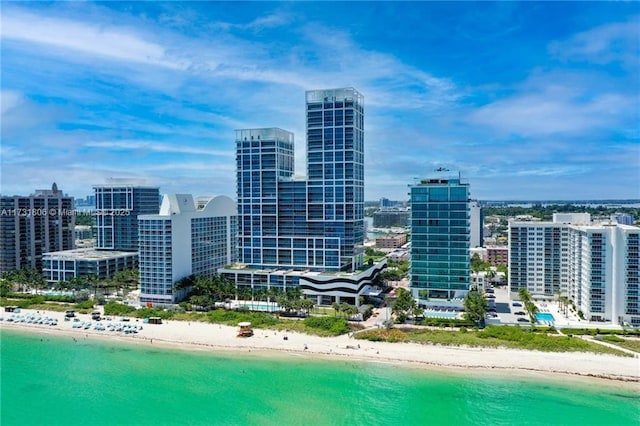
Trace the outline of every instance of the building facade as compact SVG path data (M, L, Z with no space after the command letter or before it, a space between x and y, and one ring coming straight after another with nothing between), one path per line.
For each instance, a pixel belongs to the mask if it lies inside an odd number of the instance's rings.
M75 222L74 199L63 194L54 182L51 190L36 190L34 194L27 196L0 196L0 272L11 271L23 268L32 268L42 271L43 265L43 253L50 251L68 250L74 248L74 230Z
M512 297L516 299L519 288L526 288L533 296L552 298L559 294L570 298L586 319L592 321L609 321L617 324L628 323L640 326L638 275L638 240L640 236L640 228L632 226L615 224L586 224L585 216L576 216L576 224L566 218L555 218L559 222L509 222L509 285Z
M373 213L373 227L377 228L406 227L408 226L410 213L407 208L398 209L384 208Z
M375 243L376 248L385 249L395 249L401 247L407 243L407 235L403 233L401 234L389 234L376 238Z
M119 179L111 178L104 184L94 186L96 207L95 214L95 224L97 240L95 248L111 250L138 251L138 215L149 214L158 214L160 203L159 187L145 186L144 181L128 179Z
M446 178L424 179L410 187L411 217L411 258L410 285L412 294L422 306L450 304L461 305L469 289L470 264L469 257L470 224L469 209L469 184L462 181L458 178Z
M552 297L557 293L566 291L568 276L569 231L566 223L544 222L519 222L511 221L509 225L508 261L509 265L509 286L512 297L516 298L520 288L527 288L532 295Z
M308 297L330 295L336 299L347 293L352 303L357 303L357 297L376 277L363 273L364 209L364 110L362 95L352 88L306 91L307 180L294 177L294 135L290 132L276 128L236 130L237 193L238 201L239 265L233 268L225 268L219 271L240 286L286 288L292 286L301 286ZM350 288L342 294L327 287L329 280L334 287ZM303 275L311 272L315 274L313 279L303 286ZM326 282L318 274L333 274Z
M189 194L166 194L163 199L159 215L139 215L139 262L140 302L145 303L174 304L186 296L186 289L178 291L174 289L175 283L181 279L193 275L212 277L216 274L218 269L237 261L237 216L236 205L230 198L223 196L202 200L195 199Z
M611 214L610 217L611 220L614 221L619 224L626 225L633 225L634 223L634 216L630 214L617 212L618 213Z
M94 276L100 279L111 278L116 272L128 269L133 269L137 267L138 256L136 252L113 251L107 250L97 250L93 248L77 248L77 249L54 252L48 252L43 255L43 274L49 285L52 285L60 281L68 281L74 278L84 276Z
M492 267L501 265L506 266L508 265L508 260L509 250L508 246L486 246L486 261L490 263Z
M587 320L612 322L616 324L629 324L640 327L640 311L639 280L638 276L640 265L639 254L640 228L632 226L615 224L611 225L597 225L569 226L569 240L568 285L565 294L574 302L577 308Z

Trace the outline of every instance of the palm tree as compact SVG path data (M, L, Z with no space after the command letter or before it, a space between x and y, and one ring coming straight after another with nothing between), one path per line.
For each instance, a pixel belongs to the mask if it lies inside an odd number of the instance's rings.
M532 324L536 322L535 316L538 312L538 309L534 302L533 302L530 294L526 287L521 287L518 291L520 297L529 316L530 320Z
M341 305L339 303L335 302L333 302L331 306L335 311L334 316L338 316L337 315L341 310Z
M280 292L279 288L275 286L272 286L268 288L267 293L269 300L269 302L273 302L274 304L273 309L275 312L275 304Z
M310 311L314 306L314 302L310 299L305 299L300 299L300 305L301 309L305 311L308 316L310 312Z
M526 310L529 315L531 324L534 324L536 320L535 316L539 311L537 306L532 301L528 301L524 303L525 307Z

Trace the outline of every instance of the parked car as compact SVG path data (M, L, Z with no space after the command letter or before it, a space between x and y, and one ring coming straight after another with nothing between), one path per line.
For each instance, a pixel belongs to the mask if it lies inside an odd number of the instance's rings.
M518 311L513 314L517 315L522 316L526 315L526 313L522 311Z
M512 306L517 307L522 307L522 304L519 302L514 302L513 301Z
M528 324L529 320L525 318L518 318L517 321L520 322L527 322Z

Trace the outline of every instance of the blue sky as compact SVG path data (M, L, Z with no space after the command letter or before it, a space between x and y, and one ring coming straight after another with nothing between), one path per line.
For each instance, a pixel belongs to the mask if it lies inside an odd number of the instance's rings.
M365 96L365 199L407 199L407 185L441 167L457 170L469 181L474 199L597 199L640 198L640 2L539 3L381 2L112 2L2 2L2 94L1 193L27 194L56 182L62 190L79 197L92 193L92 186L110 177L145 178L165 192L235 196L234 129L278 126L296 133L297 174L305 174L304 90L353 86Z

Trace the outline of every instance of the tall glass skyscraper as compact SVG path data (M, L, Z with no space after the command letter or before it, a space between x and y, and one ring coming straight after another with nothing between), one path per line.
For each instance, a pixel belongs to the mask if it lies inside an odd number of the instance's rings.
M343 299L355 304L359 295L369 287L376 275L384 265L363 269L364 216L364 97L353 88L306 91L307 180L294 177L294 138L292 133L278 128L245 129L236 131L239 256L242 268L226 268L219 271L242 286L281 287L300 285L308 296L322 298L322 303ZM329 274L340 271L357 273L352 276Z
M340 238L340 263L342 268L357 267L361 262L363 248L364 232L364 125L363 96L353 88L307 91L306 96L307 134L308 213L310 233Z
M469 273L470 265L469 250L470 228L469 199L469 184L461 182L459 178L449 178L425 179L410 187L411 217L411 287L413 296L423 305L445 305L449 303L460 305L469 288Z
M243 263L256 267L280 267L326 271L353 270L362 264L362 247L364 234L363 111L363 97L354 89L343 89L311 91L306 93L307 127L307 180L295 180L294 175L294 137L292 133L278 128L236 130L236 147L240 258Z

